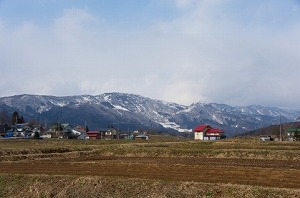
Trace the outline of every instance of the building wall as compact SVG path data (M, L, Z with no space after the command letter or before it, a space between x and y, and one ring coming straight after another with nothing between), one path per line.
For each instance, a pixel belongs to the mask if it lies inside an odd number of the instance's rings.
M98 138L95 136L89 136L89 139L92 140L96 140Z
M195 140L203 140L203 132L195 132L194 135L195 136Z
M206 136L204 132L194 132L194 139L197 140L216 140L220 139L220 134L216 135L217 134L211 135L212 134L208 135L206 133Z
M93 140L92 139L94 140L95 139L101 139L101 137L99 133L87 133L87 137L88 135L89 139Z

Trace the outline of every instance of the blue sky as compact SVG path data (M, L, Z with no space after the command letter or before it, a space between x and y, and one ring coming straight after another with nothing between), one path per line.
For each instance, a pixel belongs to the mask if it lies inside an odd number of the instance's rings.
M71 95L88 94L96 95L106 92L122 92L138 94L152 98L185 104L189 104L200 101L222 103L233 105L248 105L255 104L300 109L298 102L300 98L297 88L299 84L300 62L299 52L300 48L300 0L255 0L251 1L231 0L78 0L0 0L0 65L1 69L0 88L0 97L21 94Z
M153 1L145 0L141 1L131 0L88 0L84 1L80 0L26 0L22 1L18 0L12 0L8 1L2 1L0 10L1 10L0 16L3 18L8 20L14 24L17 23L21 23L25 21L33 21L39 24L39 25L51 23L53 19L61 16L65 9L81 9L100 19L104 20L112 25L121 25L126 22L131 26L140 25L148 25L157 20L166 20L171 19L178 13L175 5L170 1Z

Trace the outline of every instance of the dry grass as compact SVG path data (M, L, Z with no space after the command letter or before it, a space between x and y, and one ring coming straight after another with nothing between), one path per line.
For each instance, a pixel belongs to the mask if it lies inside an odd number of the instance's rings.
M154 140L146 141L115 141L100 141L62 140L5 140L0 141L0 160L11 160L15 157L22 156L22 159L35 155L40 157L50 155L76 152L87 153L97 153L102 155L117 156L140 156L173 157L195 157L218 158L258 159L295 160L300 161L300 157L298 153L300 146L300 142L261 142L251 139L231 139L224 141L209 142L184 140L175 140L174 138L170 138L170 140L156 137Z
M157 136L148 141L108 141L98 140L94 141L68 140L0 140L0 197L300 197L300 158L299 154L300 142L260 142L254 139L230 139L212 142L206 141L192 141L188 139L179 139L171 137Z
M138 179L133 178L133 179L114 177L96 177L92 176L86 177L62 176L50 176L42 175L38 176L34 175L17 175L13 176L9 175L3 175L0 177L1 185L1 192L4 197L23 197L34 198L43 197L47 198L54 197L60 198L71 197L124 197L151 197L155 198L176 197L185 197L189 198L202 197L269 197L299 197L300 190L294 189L266 188L257 186L226 184L214 184L199 182L166 181L160 180Z

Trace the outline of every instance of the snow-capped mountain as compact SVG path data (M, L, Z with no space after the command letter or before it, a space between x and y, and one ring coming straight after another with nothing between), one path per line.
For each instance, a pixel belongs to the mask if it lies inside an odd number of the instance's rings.
M0 98L0 111L5 111L11 114L16 110L27 120L35 119L50 124L53 122L67 122L71 124L81 124L87 122L89 127L93 129L102 128L112 125L123 130L148 129L160 131L190 131L199 124L207 124L224 129L229 136L235 133L258 128L281 122L295 121L298 116L299 118L300 113L295 111L290 111L272 107L255 106L239 107L235 107L223 104L218 104L212 103L208 104L202 103L196 103L188 106L152 99L138 95L121 93L107 93L96 96L88 95L58 97L52 96L30 95L20 95Z

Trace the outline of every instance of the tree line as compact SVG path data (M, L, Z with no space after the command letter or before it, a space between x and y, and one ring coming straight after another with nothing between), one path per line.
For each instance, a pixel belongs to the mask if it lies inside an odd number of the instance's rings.
M10 117L6 111L1 111L0 114L0 125L12 125L25 123L25 121L24 117L20 115L17 111L13 112L13 113Z
M18 124L22 124L26 123L31 129L36 128L40 129L38 130L44 131L46 128L45 124L41 124L39 121L34 119L29 121L25 120L23 116L21 115L16 111L11 114L13 115L8 115L10 114L6 112L8 111L3 110L1 111L0 112L0 132L4 132L10 129L15 125ZM58 122L55 122L51 124L54 126L56 126L55 130L60 131L64 130L62 124ZM85 125L85 130L88 131L89 131L89 129L87 125Z
M3 131L1 132L11 129L11 127L17 124L21 124L26 123L26 121L22 115L21 115L16 111L13 112L12 115L8 115L10 114L6 112L8 111L3 110L1 111L0 112L0 132ZM29 127L33 128L41 125L39 123L37 120L31 120L27 122Z

